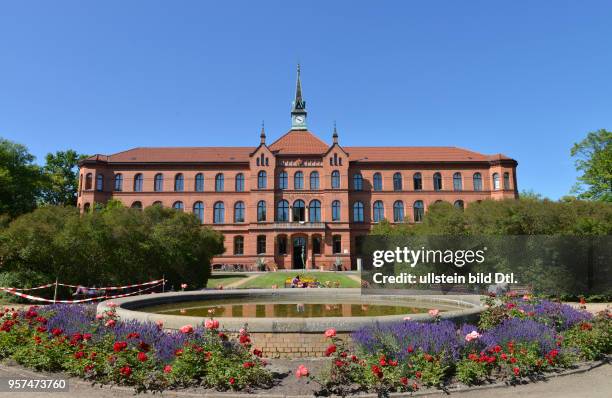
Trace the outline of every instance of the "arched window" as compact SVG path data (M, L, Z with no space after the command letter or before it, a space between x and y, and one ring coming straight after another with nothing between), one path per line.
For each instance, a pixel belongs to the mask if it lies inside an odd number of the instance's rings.
M224 203L222 202L216 202L214 205L214 217L213 222L216 224L223 224L225 219Z
M338 170L334 170L331 175L331 181L332 189L339 189L340 187L340 173Z
M393 185L394 191L401 191L403 188L403 184L402 177L401 173L397 172L393 174Z
M474 191L482 191L483 188L482 183L482 177L481 173L477 172L478 173L474 173L473 177L473 181Z
M278 254L283 255L287 254L287 236L283 235L279 235L277 238L278 252Z
M143 188L143 175L139 173L134 176L134 182L133 187L135 192L142 192Z
M223 192L224 190L224 175L221 173L220 173L215 176L215 191L219 192Z
M90 211L90 207L91 207L90 203L85 203L83 209L85 213L89 212Z
M180 192L184 191L184 178L183 174L180 173L176 175L174 181L174 191L176 192Z
M341 236L339 235L335 235L332 237L332 241L333 247L332 245L332 250L334 254L340 254L342 251Z
M242 173L238 173L235 178L235 191L238 192L243 192L244 190L244 176ZM223 189L223 182L221 182L221 192ZM223 179L223 175L221 175L221 179Z
M257 254L265 254L266 252L266 236L264 235L260 235L258 236L257 237Z
M260 158L256 158L256 166L260 166Z
M266 172L262 170L263 171L259 171L258 176L258 181L257 185L258 189L266 189L267 187L267 174Z
M114 190L117 191L122 191L123 183L123 177L121 173L117 174L116 174L114 178Z
M279 189L284 190L288 188L288 176L287 172L284 172L284 171L279 174Z
M154 202L153 202L152 206L156 206L163 207L163 203L160 201L156 201Z
M373 177L373 189L376 191L382 191L383 187L383 183L382 176L380 173L375 173Z
M87 190L92 190L93 178L91 173L87 173L85 180L85 189Z
M312 254L321 254L321 236L320 236L317 235L312 237Z
M278 202L277 207L277 221L281 222L285 222L289 221L289 205L288 201L284 200L282 200Z
M294 189L299 190L304 188L304 181L303 172L301 171L299 171L294 174Z
M182 201L175 201L173 205L173 209L181 211L185 210L184 209L184 205Z
M309 222L321 222L321 204L319 200L312 200L309 204Z
M235 236L234 239L234 255L243 255L244 253L244 237L242 236Z
M245 221L245 207L244 203L245 202L239 201L235 203L234 208L234 222L236 223L240 223Z
M262 200L263 201L259 201L257 205L257 221L259 222L266 221L266 202Z
M462 178L461 173L457 172L453 174L453 187L454 191L462 191Z
M353 204L353 221L357 223L360 223L364 222L364 206L362 202L358 201Z
M373 207L373 220L374 222L378 222L382 221L385 217L384 216L384 205L382 201L375 201Z
M440 173L436 172L438 173L434 173L433 178L434 189L435 191L439 191L443 189L442 181L442 177Z
M157 192L163 191L163 175L160 173L159 173L154 176L154 191Z
M293 208L292 210L293 216L292 220L295 222L301 222L305 221L305 205L304 201L300 200L296 200L293 204Z
M355 191L362 191L363 189L363 178L361 174L359 173L357 173L353 175L353 187Z
M142 203L140 201L136 201L132 203L131 208L141 210L142 208Z
M458 200L454 202L454 207L458 209L463 210L464 208L464 204L463 200Z
M195 187L194 187L196 192L203 192L204 190L204 176L202 173L198 173L195 177Z
M498 173L494 173L492 177L493 181L493 186L494 190L499 190L500 188L500 182L499 175Z
M423 188L422 180L422 176L420 172L418 172L413 175L413 179L414 189L416 191L422 190Z
M504 190L510 190L510 176L508 172L505 172L503 175L503 184Z
M204 224L204 206L202 202L198 201L194 203L193 208L193 212L197 219L199 220L200 224Z
M103 191L104 187L104 178L103 174L97 174L96 177L96 190L99 191Z
M316 171L314 171L310 173L310 189L313 190L318 190L320 186L319 175L320 174Z
M394 222L399 223L403 222L405 217L404 210L404 205L402 201L396 201L393 206L394 220Z
M421 222L423 221L424 213L424 206L423 201L419 200L414 202L413 208L414 216L414 222Z
M340 201L336 200L335 199L332 203L332 221L340 221L341 215Z

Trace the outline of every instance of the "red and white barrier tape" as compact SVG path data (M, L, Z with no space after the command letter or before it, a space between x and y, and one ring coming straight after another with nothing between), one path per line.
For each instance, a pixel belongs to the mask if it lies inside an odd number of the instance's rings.
M151 285L164 282L164 279L161 279L148 282L137 284L128 285L122 286L98 287L87 287L80 285L72 285L68 284L58 283L58 286L61 286L77 288L81 288L89 290L118 290L136 287ZM55 284L50 284L53 285Z
M72 300L59 300L47 299L40 297L30 295L12 290L1 288L4 292L12 294L16 296L35 301L50 303L81 303L93 301L98 300L110 299L124 297L138 294L155 288L162 284L160 281L158 284L133 292L123 294L115 295L107 295L84 299Z
M41 289L46 288L53 286L55 286L55 283L48 283L50 284L42 285L37 287L29 288L14 288L0 287L0 290L19 291L28 291Z

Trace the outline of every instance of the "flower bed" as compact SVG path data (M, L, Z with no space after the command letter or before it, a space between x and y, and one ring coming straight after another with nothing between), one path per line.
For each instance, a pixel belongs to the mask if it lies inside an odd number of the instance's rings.
M271 387L272 377L259 351L252 348L248 331L244 328L234 340L218 330L219 322L213 319L207 320L204 326L196 327L187 324L178 332L164 332L162 324L142 323L133 321L121 322L113 309L102 315L96 315L94 305L53 305L46 307L32 307L26 311L5 310L0 321L0 358L10 357L22 365L39 370L66 372L75 376L105 384L132 385L138 391L150 390L159 391L169 388L192 386L196 385L221 390L238 390L257 387Z
M522 297L509 296L498 299L492 297L487 300L488 309L483 313L479 325L456 325L448 321L441 321L438 314L432 313L432 323L419 323L408 320L399 324L364 328L353 333L353 347L348 347L331 328L325 335L331 339L326 353L331 359L326 370L316 378L304 367L298 368L295 376L304 377L319 384L322 393L344 395L354 394L359 391L377 392L381 396L390 392L415 391L423 386L444 387L459 383L470 385L496 381L518 382L525 377L534 377L549 371L572 366L580 361L596 359L612 352L612 320L610 312L601 313L594 317L585 311L573 309L569 306L526 296Z

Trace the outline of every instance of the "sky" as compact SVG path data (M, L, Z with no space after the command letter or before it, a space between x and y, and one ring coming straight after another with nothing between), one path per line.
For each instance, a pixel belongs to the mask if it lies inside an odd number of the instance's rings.
M70 148L86 154L109 154L140 146L257 146L262 119L270 142L290 130L290 105L294 94L297 62L301 63L303 91L309 113L308 124L311 130L329 143L335 119L342 145L457 146L488 154L502 153L518 160L518 190L533 190L554 200L568 194L577 176L569 149L590 131L612 127L612 2L608 1L304 1L56 1L4 1L0 3L0 136L26 145L41 164L46 153Z

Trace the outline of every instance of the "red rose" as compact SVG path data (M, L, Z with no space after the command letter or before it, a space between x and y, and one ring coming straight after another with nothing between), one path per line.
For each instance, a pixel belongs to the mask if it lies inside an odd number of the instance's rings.
M79 359L83 358L84 354L84 352L82 351L76 351L74 355L75 359Z
M398 365L398 361L396 360L390 360L389 359L388 364L393 367Z
M183 354L183 350L181 349L177 349L175 352L175 356L181 356Z
M416 371L415 373L415 377L417 378L421 378L422 374L420 371Z
M405 387L408 383L408 378L406 377L401 377L400 379L400 383L404 385Z
M119 352L123 350L127 347L127 343L125 342L120 341L114 343L113 348L114 352Z
M518 367L514 367L513 370L515 376L518 376L520 373L520 369Z
M344 364L344 362L340 360L336 360L335 363L336 366L338 367L342 367Z
M512 363L516 363L517 361L517 359L513 357L510 359L511 364Z
M412 353L414 350L413 346L409 345L411 346L408 346L407 351L408 353Z
M142 352L138 352L137 357L137 358L140 362L144 362L148 360L148 357L146 353Z
M87 333L83 335L83 340L87 341L91 340L92 336L92 334L88 333Z
M252 362L246 362L244 363L243 364L243 368L247 369L254 366L254 363Z
M89 372L93 370L94 369L94 365L93 364L89 364L84 367L84 371L87 372Z
M231 377L229 380L229 384L232 385L236 384L235 383L235 378Z
M335 352L336 352L336 348L337 349L335 345L329 345L325 352L326 357L327 356L329 356Z
M257 349L254 349L253 352L254 355L258 357L262 357L263 354L261 350Z
M123 376L128 377L131 375L132 371L131 367L126 365L120 369L120 372Z
M170 365L166 365L163 370L165 374L166 373L171 373L172 371L172 366Z
M53 328L51 332L53 336L60 336L63 332L63 330L59 328Z
M376 365L372 365L371 369L374 375L378 377L378 378L382 378L383 377L383 373L381 369Z

